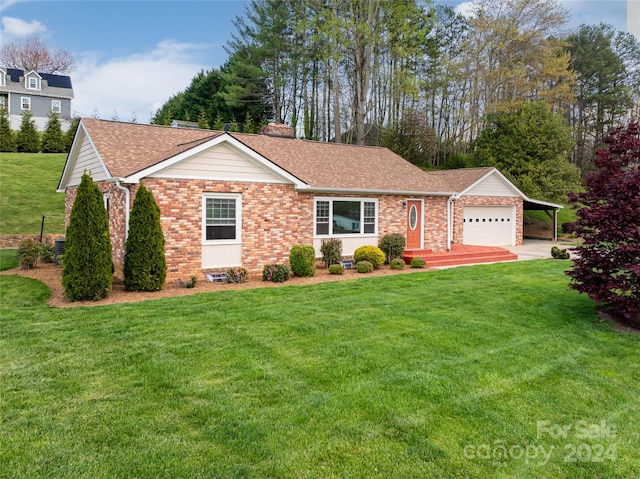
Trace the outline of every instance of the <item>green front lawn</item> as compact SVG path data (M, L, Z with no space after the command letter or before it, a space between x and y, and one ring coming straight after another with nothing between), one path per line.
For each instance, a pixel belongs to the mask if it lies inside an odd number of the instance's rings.
M54 154L0 153L0 234L35 234L40 233L42 221L42 215L46 215L44 229L44 234L57 234L64 233L64 213L65 195L56 191L66 159L66 154Z
M566 262L547 260L453 268L446 270L322 284L212 293L133 304L62 309L47 308L48 289L37 281L0 275L0 478L198 478L203 477L250 478L496 478L627 478L640 476L640 337L619 333L597 319L591 300L567 289Z

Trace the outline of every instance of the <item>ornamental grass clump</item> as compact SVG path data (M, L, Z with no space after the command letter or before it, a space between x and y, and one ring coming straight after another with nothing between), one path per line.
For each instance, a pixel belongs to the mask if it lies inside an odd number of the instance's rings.
M17 252L20 269L27 270L33 269L36 265L40 255L41 247L40 243L31 239L27 239L20 242L19 247Z
M356 249L354 253L354 261L357 263L361 261L367 261L372 264L373 268L377 268L383 264L385 260L385 255L383 251L379 248L375 246L369 245L365 245L367 246L362 246Z
M315 275L316 268L315 249L313 246L307 245L294 245L291 250L289 258L290 268L295 275L301 277L311 277Z
M321 252L323 261L327 267L332 266L330 265L340 263L342 256L342 240L338 238L331 238L329 239L323 239L321 243L320 252Z

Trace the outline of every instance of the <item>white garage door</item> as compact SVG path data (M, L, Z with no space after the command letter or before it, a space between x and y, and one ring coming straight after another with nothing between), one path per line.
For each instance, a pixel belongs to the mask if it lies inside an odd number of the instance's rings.
M515 207L511 206L506 207L502 206L464 206L464 213L463 236L463 244L471 245L494 246L506 246L515 244Z

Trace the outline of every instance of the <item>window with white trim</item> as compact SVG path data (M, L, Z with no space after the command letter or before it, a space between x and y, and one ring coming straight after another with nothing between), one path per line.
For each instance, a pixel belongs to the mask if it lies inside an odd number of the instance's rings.
M228 242L239 242L241 238L240 230L241 226L241 199L240 195L223 194L205 194L204 199L204 241L209 242L225 241Z
M0 86L6 86L6 74L2 71L0 71Z
M29 97L21 97L21 109L24 110L31 110L31 98Z
M376 234L377 230L378 216L378 201L375 199L353 198L315 198L315 235L320 236L343 235L355 235Z
M32 76L28 76L26 81L26 85L25 85L27 89L39 90L39 79L34 75L30 75Z
M59 100L52 100L51 103L51 110L52 112L60 114L61 112L61 101Z

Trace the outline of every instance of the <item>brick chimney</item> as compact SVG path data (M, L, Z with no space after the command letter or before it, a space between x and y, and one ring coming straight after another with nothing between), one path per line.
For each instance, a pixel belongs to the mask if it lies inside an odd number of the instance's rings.
M295 138L295 133L293 128L288 126L283 123L270 123L261 128L261 134L269 136L274 137Z

